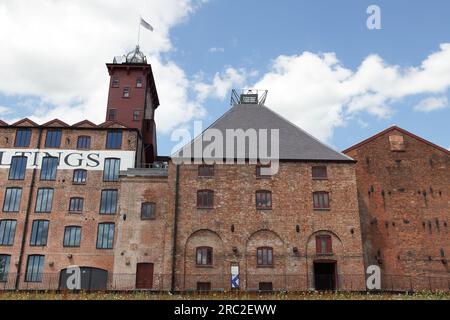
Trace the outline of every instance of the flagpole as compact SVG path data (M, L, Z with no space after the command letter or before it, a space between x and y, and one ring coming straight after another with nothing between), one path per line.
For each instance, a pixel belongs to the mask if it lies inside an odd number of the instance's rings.
M139 46L140 40L140 36L141 24L141 20L139 20L139 24L138 35L138 41L137 45Z

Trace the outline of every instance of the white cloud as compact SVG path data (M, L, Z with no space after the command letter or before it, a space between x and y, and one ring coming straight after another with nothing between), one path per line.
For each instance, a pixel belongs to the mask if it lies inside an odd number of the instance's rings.
M165 131L204 112L203 108L188 97L189 83L183 70L171 61L163 62L159 54L173 49L169 36L170 28L188 18L206 0L133 0L129 1L115 0L76 1L64 0L59 1L45 0L39 1L7 0L0 3L0 40L3 50L0 66L2 73L0 80L0 93L28 97L28 103L18 107L31 112L34 120L41 122L57 117L70 123L86 118L98 123L104 121L108 88L108 74L104 64L111 61L114 55L121 55L132 49L137 39L138 19L140 14L155 27L154 33L141 29L141 49L147 54L149 62L153 64L162 111L157 112L158 128ZM34 106L30 107L30 100Z
M442 109L448 107L448 101L447 97L443 96L441 97L431 97L421 100L414 108L415 111L425 112L429 112Z
M228 66L224 72L215 74L210 84L203 82L203 75L198 75L194 88L198 96L199 101L202 101L209 97L213 97L223 99L228 95L233 87L239 87L243 86L247 78L246 72L243 68L238 70Z
M10 107L2 106L0 106L0 116L5 116L12 113L12 111Z
M350 119L354 119L359 113L364 112L379 118L389 118L394 111L392 105L405 97L420 94L443 94L450 88L450 44L442 44L439 51L430 55L417 67L408 67L404 68L384 62L382 58L376 55L371 55L366 58L355 71L343 66L334 53L317 54L306 52L300 55L288 56L280 56L275 59L269 71L253 87L269 90L267 105L287 118L322 140L329 140L332 136L334 129L345 124Z
M211 53L224 53L225 51L225 49L221 47L212 47L207 50Z

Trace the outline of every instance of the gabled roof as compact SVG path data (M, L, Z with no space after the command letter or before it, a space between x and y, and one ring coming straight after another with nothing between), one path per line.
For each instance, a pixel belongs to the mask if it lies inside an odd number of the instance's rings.
M108 128L126 128L128 127L124 124L118 121L107 121L99 125L99 127Z
M268 143L266 144L267 152L270 156L271 150L270 140L271 134L270 129L279 129L279 160L329 161L354 161L353 159L332 149L286 119L282 117L267 107L262 105L252 104L240 104L234 106L207 129L203 133L173 155L171 156L185 158L189 155L185 150L191 150L191 155L194 155L194 141L201 139L204 134L208 132L213 133L213 129L217 129L222 133L223 139L223 148L225 157L226 129L244 129L242 130L255 129L258 133L260 129L266 129L267 133ZM249 159L249 144L246 143L245 157ZM203 151L211 142L203 140ZM238 154L236 150L236 142L234 154L236 159ZM259 155L259 145L257 151Z
M39 125L33 121L28 118L24 118L10 125L13 126L25 126L38 127Z
M0 126L7 126L9 125L5 122L1 120L0 121Z
M54 119L52 120L47 122L41 125L41 126L46 127L68 127L70 126L66 123L58 119Z
M429 141L418 136L410 132L395 125L392 126L367 139L359 143L354 145L347 149L343 151L343 153L347 153L364 145L369 143L374 140L392 131L396 130L404 134L424 143L433 147L450 155L450 151Z
M92 122L88 120L85 120L78 122L72 125L71 127L75 127L90 128L97 128L97 125Z

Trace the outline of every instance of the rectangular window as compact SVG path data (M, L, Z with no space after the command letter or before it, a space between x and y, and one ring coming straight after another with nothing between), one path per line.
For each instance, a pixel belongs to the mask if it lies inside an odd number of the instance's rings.
M136 88L142 88L143 84L142 82L142 78L137 78L136 81Z
M31 135L32 132L31 129L27 128L22 128L24 129L17 129L16 133L15 142L15 147L29 147L30 143Z
M213 262L213 249L210 247L200 247L196 249L196 264L199 266L212 266Z
M129 98L130 96L130 88L128 87L124 87L123 92L123 97L125 98Z
M197 192L197 208L213 208L213 204L214 192L210 190L201 190Z
M273 249L269 247L263 247L257 249L257 265L263 267L268 266L272 266L273 264Z
M32 229L30 241L30 246L46 246L47 244L48 233L49 221L45 220L35 220L32 225Z
M57 167L60 160L56 157L43 157L42 160L41 173L40 178L41 180L52 181L56 180Z
M199 165L198 168L198 176L201 177L213 177L214 175L214 166L212 165Z
M87 170L81 169L76 169L78 170L74 170L73 181L74 183L79 184L85 184L87 179Z
M121 149L122 143L122 131L118 130L109 130L107 133L106 149Z
M97 249L111 249L113 248L114 236L114 223L100 223L98 226L97 245Z
M25 176L26 169L27 163L28 158L24 156L15 156L11 158L11 164L9 174L9 179L12 180L24 180Z
M138 110L134 110L133 113L133 121L139 121L140 119L140 111Z
M64 241L64 247L80 247L81 237L81 227L75 226L67 226L66 228L65 226Z
M320 180L327 179L327 167L323 166L314 166L316 167L312 167L312 178L315 180Z
M20 188L7 188L5 194L3 209L4 212L19 212L22 189Z
M44 256L40 255L29 255L28 258L25 279L26 282L42 282L43 273L44 261Z
M321 254L332 254L332 241L331 236L327 235L318 235L320 236L316 236L316 253L320 255Z
M119 87L119 85L120 81L118 77L112 77L112 79L111 86L115 88Z
M108 121L115 121L117 117L116 109L109 109L108 114Z
M117 197L118 191L116 190L102 190L101 196L100 213L100 214L111 215L116 214L117 210Z
M15 233L16 227L16 220L0 220L0 246L12 246L14 242Z
M45 145L45 147L52 148L56 148L60 147L61 141L62 132L61 129L48 129L46 136Z
M10 261L10 255L0 255L0 282L7 282L8 280L8 276Z
M142 203L141 208L141 220L153 220L156 218L156 214L155 213L156 207L155 203Z
M91 145L91 137L89 136L79 136L77 142L77 149L85 150L89 150Z
M271 209L272 207L272 193L269 191L257 191L256 194L256 208L259 209Z
M104 163L103 180L109 182L118 181L119 179L120 163L120 159L112 158L106 158Z
M37 194L35 210L36 213L50 213L52 209L52 203L54 190L50 188L39 188L37 192Z
M273 291L273 283L271 282L259 282L259 291L264 291L268 292Z
M329 203L329 196L328 192L314 192L313 195L314 209L328 209L330 208Z
M69 212L76 212L81 213L83 210L84 203L84 199L82 198L76 197L72 197L74 198L70 198L69 208Z
M200 292L207 292L211 291L211 282L197 282L197 291Z

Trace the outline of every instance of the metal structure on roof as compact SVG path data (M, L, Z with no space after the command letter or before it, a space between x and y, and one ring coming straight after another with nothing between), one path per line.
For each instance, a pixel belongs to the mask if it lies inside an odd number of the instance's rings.
M240 94L236 89L233 89L231 93L231 98L230 105L232 106L240 104L251 104L264 105L267 97L268 91L269 90L248 89L244 89L240 90Z
M125 64L123 63L130 64L146 64L147 62L146 56L140 51L140 49L139 45L137 45L134 50L131 51L127 54L122 56L118 56L114 57L113 62L115 64Z

